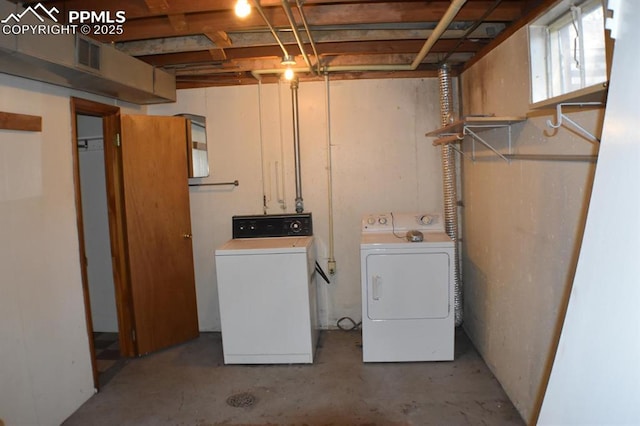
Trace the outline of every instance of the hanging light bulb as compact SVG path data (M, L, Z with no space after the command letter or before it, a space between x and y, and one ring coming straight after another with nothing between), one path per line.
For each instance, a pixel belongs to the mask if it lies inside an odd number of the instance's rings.
M247 17L250 13L251 12L251 8L248 2L248 0L237 0L235 7L235 12L238 17L243 18Z
M294 76L294 72L291 68L287 67L284 73L284 75L285 79L290 81L291 80L292 80Z

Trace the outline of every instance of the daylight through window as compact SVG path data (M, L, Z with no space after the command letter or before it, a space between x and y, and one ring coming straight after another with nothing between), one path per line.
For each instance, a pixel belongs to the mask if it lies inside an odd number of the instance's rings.
M530 36L532 103L568 93L606 81L606 58L604 28L604 10L601 0L590 0L579 5L563 3L529 26Z

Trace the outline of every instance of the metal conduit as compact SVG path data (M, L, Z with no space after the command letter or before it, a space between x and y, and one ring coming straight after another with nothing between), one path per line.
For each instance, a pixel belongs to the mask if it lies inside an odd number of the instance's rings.
M301 38L288 0L282 0L283 9L288 20L290 24L291 29L295 39L300 49L300 51L305 62L310 71L315 74L316 72L312 66L309 58L304 48L304 45Z
M254 6L261 16L264 21L267 25L270 30L276 41L279 45L282 51L284 56L290 56L284 45L277 34L277 33L265 14L260 4L259 0L251 0Z
M328 270L331 275L336 274L336 265L334 243L334 225L333 194L333 180L332 157L331 120L330 86L329 78L329 74L325 72L324 77L325 81L326 109L327 131L326 135L327 153L327 175L328 197L328 209L329 247Z
M467 0L452 0L451 4L431 34L414 60L411 64L392 65L386 64L360 65L348 66L330 66L322 68L324 72L335 72L342 71L346 72L353 71L414 71L424 59L435 43L447 29ZM264 74L276 74L283 73L285 69L266 69L252 71L252 75L257 76ZM257 7L263 18L274 34L277 37L273 28L258 5ZM308 69L294 69L295 72L314 72L308 62ZM301 52L306 55L301 45ZM252 0L255 5L258 0ZM293 28L294 34L297 29Z
M300 14L301 20L305 29L315 57L316 57L316 65L317 69L316 72L319 76L320 72L320 59L318 55L317 49L307 22L306 17L303 10L301 0L296 0L296 4Z
M472 26L467 29L462 37L458 41L454 48L449 51L445 56L445 57L440 60L440 64L444 64L447 60L461 45L469 36L473 31L478 28L489 15L501 4L503 0L496 0L491 7L486 10L481 17L476 20Z
M454 242L454 307L455 325L460 326L463 321L463 301L462 286L460 274L460 261L458 242L457 186L456 175L456 163L455 152L449 144L446 144L441 147L441 158L443 174L444 218L445 231ZM443 127L451 123L452 115L452 106L451 83L449 68L446 64L439 68L438 72L440 93L441 124Z
M295 188L296 192L295 207L297 213L301 213L304 211L304 207L302 195L300 148L298 102L298 89L299 83L297 78L291 81L291 94L292 98L293 120L294 155L295 159Z

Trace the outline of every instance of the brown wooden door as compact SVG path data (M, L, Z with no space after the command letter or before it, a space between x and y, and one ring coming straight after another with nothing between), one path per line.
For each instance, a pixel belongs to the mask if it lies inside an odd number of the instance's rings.
M137 354L141 355L189 340L198 336L198 328L187 173L186 130L186 120L180 117L135 116L122 115L121 120L121 137L127 244L131 283L131 291L137 348Z

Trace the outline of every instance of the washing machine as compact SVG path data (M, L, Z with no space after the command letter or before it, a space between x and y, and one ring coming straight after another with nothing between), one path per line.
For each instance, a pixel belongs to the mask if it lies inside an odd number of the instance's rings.
M454 243L444 231L442 216L437 214L405 213L366 214L362 220L361 259L363 362L445 361L454 359Z
M273 364L312 363L318 338L315 262L316 258L312 230L311 214L238 216L232 218L233 238L217 249L215 256L224 364Z

